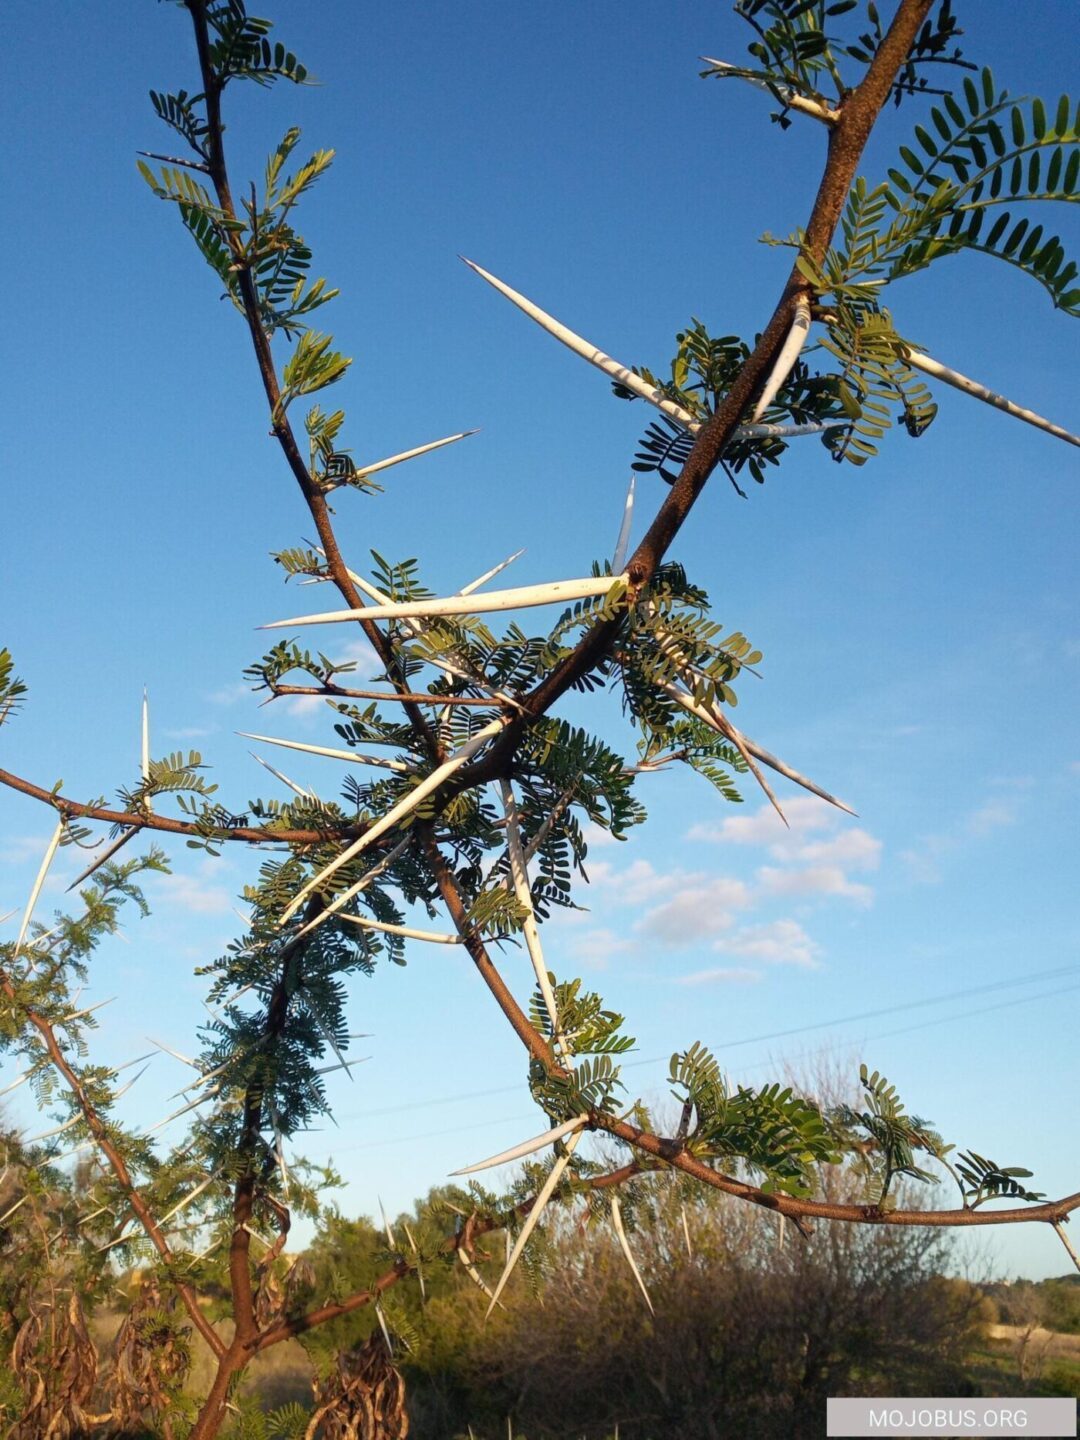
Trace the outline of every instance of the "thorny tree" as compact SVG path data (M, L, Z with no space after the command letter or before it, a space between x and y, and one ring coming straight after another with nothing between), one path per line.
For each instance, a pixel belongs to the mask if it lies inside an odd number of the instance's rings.
M804 1231L813 1221L884 1225L1052 1224L1071 1253L1064 1227L1080 1193L1049 1202L1023 1185L1029 1173L947 1145L877 1073L862 1072L863 1108L824 1108L778 1084L729 1090L716 1059L699 1043L672 1057L670 1083L683 1108L675 1134L659 1135L644 1107L623 1098L618 1059L633 1043L602 999L548 969L539 929L585 859L584 819L622 835L645 817L634 790L638 774L686 763L732 800L747 774L776 802L761 767L839 803L736 729L728 714L739 672L760 658L742 634L726 634L709 618L708 597L668 553L714 471L761 480L794 443L816 434L839 460L865 464L896 416L917 437L936 415L924 376L966 392L1075 445L1077 438L938 363L897 333L883 300L887 285L965 249L1019 265L1068 315L1080 313L1077 269L1034 209L1078 197L1080 118L1071 101L1018 103L961 53L950 0L903 0L888 18L869 0L741 0L735 9L754 31L747 66L708 60L708 75L750 81L770 93L779 123L820 123L827 139L825 163L809 220L782 242L793 250L791 275L754 344L692 328L681 334L669 377L617 363L476 265L473 269L546 330L611 377L617 395L657 407L633 466L671 485L631 554L632 489L616 554L585 578L513 589L483 589L496 570L447 598L430 595L412 563L377 560L371 580L348 567L331 524L330 494L373 492L377 472L460 437L454 435L359 470L345 445L345 415L310 400L343 376L350 361L312 323L336 292L310 275L311 253L295 226L299 203L332 163L326 150L296 164L296 129L271 154L261 186L234 185L225 151L222 107L234 83L305 82L305 66L236 0L181 0L194 34L197 76L191 89L150 93L182 156L148 154L140 169L156 195L170 202L247 328L280 455L302 493L318 541L277 555L286 573L336 590L342 608L276 623L285 637L247 672L257 690L333 700L345 756L357 764L338 800L323 799L279 777L292 793L234 814L216 797L197 754L151 758L145 723L141 774L110 807L0 770L2 782L52 808L57 826L14 942L0 947L3 1041L58 1126L37 1140L54 1160L74 1143L98 1159L75 1224L42 1206L29 1181L5 1209L5 1227L22 1206L69 1255L65 1298L33 1299L14 1350L17 1375L38 1408L20 1433L74 1433L139 1415L166 1435L215 1436L226 1419L236 1383L254 1354L366 1305L376 1307L389 1346L394 1288L458 1254L471 1274L473 1241L494 1229L513 1237L492 1306L520 1255L535 1255L548 1202L583 1207L593 1223L609 1219L631 1266L635 1176L659 1170L772 1211ZM400 957L405 940L460 945L526 1050L529 1088L549 1128L499 1161L549 1150L502 1196L470 1183L452 1234L439 1233L435 1212L401 1245L388 1233L386 1268L362 1290L318 1303L302 1274L278 1275L293 1212L315 1210L319 1177L286 1158L286 1145L326 1106L321 1075L345 1061L344 976ZM155 832L216 852L230 844L270 850L249 901L251 928L206 970L218 1018L209 1026L185 1106L193 1128L171 1151L117 1123L118 1072L87 1060L88 1013L71 993L124 902L140 905L139 873L164 865L160 849L128 861L121 847ZM405 1434L400 1395L381 1340L349 1359L323 1391L307 1433ZM112 1419L90 1413L95 1364L78 1299L107 1264L142 1247L156 1256L151 1281L127 1321L107 1390ZM633 761L556 713L566 692L615 686L642 738ZM59 844L97 846L74 915L33 921L39 890ZM291 639L304 626L367 637L384 671L371 690L350 687L348 667ZM858 174L867 137L894 102L920 117L883 181ZM899 1177L932 1178L923 1162L938 1161L960 1191L955 1209L899 1210L893 1199ZM193 1329L217 1359L214 1381L196 1406L180 1393ZM820 1198L818 1166L841 1162L862 1175L864 1199L855 1205ZM517 997L492 951L519 936L535 972L535 993ZM224 1334L208 1319L199 1294L224 1262L234 1325ZM532 635L515 619L501 632L481 616L563 606L550 631ZM607 1171L575 1148L589 1131L620 1141L626 1163ZM15 714L25 690L0 652L0 720ZM439 932L406 925L406 905L450 918Z

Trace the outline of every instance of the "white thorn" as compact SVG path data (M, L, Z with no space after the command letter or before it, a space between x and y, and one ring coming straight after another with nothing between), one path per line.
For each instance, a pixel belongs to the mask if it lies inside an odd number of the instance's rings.
M636 477L631 475L624 505L624 509L616 545L611 564L612 573L621 573L624 569L631 528L635 495Z
M368 871L352 886L334 898L331 904L310 922L299 932L299 936L305 935L339 912L341 907L361 892L380 875L385 872L408 847L412 839L410 835L393 847L382 860Z
M486 1315L490 1316L545 1206L559 1183L580 1138L580 1129L567 1139L564 1154L558 1157L527 1215L507 1260L506 1265L494 1290Z
M158 1049L168 1054L197 1071L201 1070L198 1062L173 1049L164 1043L147 1036L146 1038Z
M1080 438L1037 414L1012 402L981 384L942 364L928 355L908 348L905 355L909 364L924 373L1074 446L1080 446Z
M471 429L436 440L372 463L356 466L356 477L360 478L374 474L453 443L478 433L478 429ZM323 485L324 493L339 488L339 484L331 484Z
M795 302L795 313L789 333L766 380L760 396L753 411L752 421L759 421L792 371L808 338L811 323L809 299L800 293Z
M472 593L500 573L525 553L525 548L523 547L511 555L460 590L458 594L462 596L466 596Z
M831 126L839 121L839 112L815 100L799 95L785 86L771 83L755 76L743 73L742 68L720 60L701 56L703 62L721 74L730 74L770 93L775 92L782 104L791 109Z
M518 701L503 691L494 688L485 682L483 677L442 657L425 655L425 661L445 673L488 691L498 701L520 711L522 707ZM390 603L389 597L356 573L346 567L346 573L357 587L381 606ZM423 638L423 628L417 621L406 618L402 622L404 628L416 638ZM316 546L315 551L325 558L325 551Z
M607 595L614 600L626 585L623 576L603 576L552 582L483 593L476 604L469 594L375 605L357 610L350 609L292 618L269 623L259 628L269 629L363 620L371 621L401 618L418 619L500 612L551 604L563 604L584 598Z
M560 1031L556 1000L546 966L531 897L531 889L523 853L515 798L510 782L502 780L500 786L506 822L507 848L515 898L526 912L522 928L531 963L550 1020L554 1042L567 1059L571 1053L569 1045Z
M435 932L375 920L359 916L337 912L338 919L365 929L370 929L424 942L443 945L457 945L463 943L463 937L453 933Z
M0 1090L0 1097L4 1096L18 1088L30 1078L40 1066L33 1066L23 1072L13 1081L8 1084L4 1089Z
M466 264L556 339L602 371L618 384L644 399L691 433L695 435L702 426L694 416L673 401L661 390L645 381L631 370L570 330L525 297L470 260L461 257ZM754 424L738 427L733 434L732 440L778 437L782 438L821 432L826 429L848 424L846 419L808 425L766 425Z
M630 1248L621 1216L621 1205L617 1194L613 1193L610 1198L611 1216L614 1229L625 1258L643 1295L650 1313L655 1313L649 1294L641 1275Z
M61 818L52 837L49 841L26 906L15 946L16 953L23 943L39 895L63 834L66 822Z
M687 1213L685 1203L680 1204L682 1224L688 1259L693 1259L693 1252L689 1230Z
M483 1279L474 1263L466 1254L460 1243L456 1251L458 1258L469 1277L483 1292L490 1299L492 1295L491 1289ZM500 1302L498 1308L506 1309Z
M68 893L80 885L111 858L138 833L138 827L132 827L117 836L105 847L104 851L91 862L67 887Z
M141 725L141 773L144 783L150 780L150 751L148 693L144 686L142 702Z
M10 910L0 917L0 924L5 923L17 913L17 907Z
M581 1130L588 1120L588 1114L581 1114L532 1139L523 1142L505 1151L481 1161L450 1173L454 1176L462 1176L516 1160L554 1143L570 1134Z
M159 1220L158 1224L162 1226L173 1217L189 1205L212 1184L216 1177L216 1172L210 1175L200 1183Z
M468 266L545 330L579 356L598 368L619 384L645 399L686 428L695 428L694 417L656 388L598 348L574 333L521 294L472 261L461 257Z
M252 758L299 796L304 799L314 800L317 798L314 793L298 785L281 772L253 752L249 752Z
M414 767L404 762L378 756L367 755L354 751L327 747L296 741L276 738L244 732L235 732L240 736L258 741L311 754L340 760L355 764L364 764L387 769L400 773L411 773Z
M26 1146L31 1145L64 1133L84 1119L81 1112L62 1124L49 1130L30 1137L25 1137L22 1142Z
M136 1075L118 1090L113 1093L112 1098L113 1102L119 1099L128 1092L149 1067L148 1065L144 1065L142 1069L137 1072Z
M67 1024L76 1019L82 1018L114 1002L117 997L111 997L77 1011L70 1012L62 1017L58 1024Z
M96 1253L101 1253L122 1244L130 1241L133 1237L131 1232L125 1228L125 1232L105 1244L98 1247ZM129 1225L133 1222L128 1222Z
M388 1329L386 1324L381 1305L376 1301L374 1307L375 1311L387 1348L389 1355L392 1357L394 1353Z
M505 728L508 721L507 717L499 717L481 729L449 759L433 771L385 814L374 821L367 831L343 850L339 855L306 883L285 909L279 923L284 924L296 911L315 888L347 862L367 848L381 835L396 825L415 809L453 773L467 763L488 740Z
M383 1204L381 1197L377 1197L384 1228L386 1234L388 1245L393 1249L397 1248L396 1241Z

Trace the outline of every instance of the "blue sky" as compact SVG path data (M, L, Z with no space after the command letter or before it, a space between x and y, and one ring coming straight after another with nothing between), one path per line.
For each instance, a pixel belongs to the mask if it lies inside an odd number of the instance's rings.
M714 480L674 549L723 620L764 650L763 679L741 681L739 720L746 732L853 804L855 821L791 793L786 835L747 788L744 806L727 806L693 775L644 778L649 827L593 851L587 911L547 930L549 964L599 987L640 1041L632 1081L662 1104L667 1055L699 1038L715 1047L736 1080L868 1060L959 1145L1036 1171L1036 1187L1056 1195L1080 1188L1075 1120L1078 915L1075 870L1080 773L1076 451L950 391L922 440L893 435L866 470L835 466L811 439L745 501ZM643 414L486 288L455 257L468 254L625 362L665 367L676 331L696 314L716 333L754 334L769 314L789 260L755 240L803 221L824 153L820 126L770 126L767 99L742 85L699 80L699 54L741 58L744 30L724 6L627 7L381 6L293 2L274 5L279 31L322 82L317 89L231 92L227 119L234 177L253 175L289 123L338 157L303 218L317 268L344 292L325 317L355 364L332 398L349 410L345 441L363 462L475 425L478 436L388 474L383 497L342 496L337 521L346 558L418 556L432 588L456 588L523 544L513 584L577 575L611 552ZM8 250L0 635L32 689L25 715L2 735L0 765L81 798L135 778L141 686L150 686L155 753L197 745L235 809L262 789L240 729L317 741L333 717L307 708L258 711L239 674L264 648L255 626L306 608L267 556L309 532L302 504L271 443L246 337L178 223L135 174L135 149L172 148L145 91L195 85L185 16L144 0L62 9L62 35L26 0L5 10L8 71L4 184L15 237ZM414 945L408 964L352 986L362 1066L333 1086L340 1128L305 1137L308 1155L333 1156L346 1178L345 1210L403 1206L455 1168L537 1129L515 1042L463 957ZM974 256L946 261L889 296L898 329L938 358L1076 430L1075 332L1032 281ZM253 863L235 848L213 862L174 848L175 875L152 885L153 916L101 950L92 992L122 997L102 1014L100 1057L117 1062L145 1050L147 1034L190 1054L202 1010L193 968L219 952L238 923L231 909ZM1036 29L1003 0L967 1L967 50L1013 91L1055 98L1070 81L1070 4L1041 0ZM1 912L22 903L52 826L33 802L0 792ZM1019 1226L979 1236L995 1270L1060 1274L1067 1258L1048 1229ZM125 1101L134 1120L157 1119L184 1070L163 1056ZM916 121L917 104L888 115L863 169L875 178ZM286 771L329 792L345 773L333 761L294 762ZM626 738L615 705L566 709ZM662 497L656 480L640 485L640 524ZM506 973L527 994L527 961L509 952ZM45 909L76 866L64 856ZM1076 248L1076 222L1055 214L1058 230Z

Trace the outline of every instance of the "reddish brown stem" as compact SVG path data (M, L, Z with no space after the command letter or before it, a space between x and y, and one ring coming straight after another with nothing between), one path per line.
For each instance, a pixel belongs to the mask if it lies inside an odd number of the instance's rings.
M42 1039L52 1063L73 1094L91 1135L125 1193L131 1209L162 1260L169 1264L173 1261L173 1252L146 1201L135 1185L122 1154L109 1136L108 1130L85 1091L77 1074L69 1063L57 1039L52 1025L34 1011L27 1010L27 1018ZM195 1291L190 1285L180 1283L175 1286L193 1324L216 1356L223 1356L227 1347L201 1311ZM11 1002L17 1003L17 992L9 977L0 974L0 987Z

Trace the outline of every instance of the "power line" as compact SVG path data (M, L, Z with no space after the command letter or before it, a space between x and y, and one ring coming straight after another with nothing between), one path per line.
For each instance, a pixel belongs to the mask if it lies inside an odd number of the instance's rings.
M712 1048L721 1051L850 1023L876 1018L916 1008L939 1004L1078 973L1078 966L1071 964L1033 973L1025 977L994 982L846 1016L723 1043ZM514 1084L373 1109L339 1113L338 1119L368 1119L520 1092L520 1084ZM632 1068L661 1063L671 1058L667 1054L625 1062L622 1068ZM906 1033L900 1030L888 1034Z
M1037 995L1022 997L967 1011L960 1015L953 1015L920 1022L865 1038L866 1044L962 1019L1036 1002L1080 990L1080 980L1077 983L1047 991ZM406 1136L398 1136L341 1147L334 1147L332 1153L336 1155L411 1143L490 1128L513 1121L524 1124L537 1118L533 1110L528 1116L506 1116L465 1126L442 1129ZM428 1103L432 1105L451 1103L455 1100L481 1098L508 1093L520 1093L520 1085L471 1093L466 1096L440 1098ZM947 998L954 999L965 995L1033 981L1040 977L1032 976L1026 981L1000 982L994 985L975 987L968 991L957 992ZM835 1052L845 1041L796 1056L796 1060L814 1058ZM407 1106L395 1107L390 1110L363 1113L362 1118L378 1114L394 1113L396 1109L426 1108L426 1102L415 1102ZM909 1008L914 1004L941 1003L928 1000L917 1002L911 1002L872 1013L885 1014ZM766 1059L745 1067L744 1072L768 1068L774 1061ZM1061 974L1062 970L1075 972L1076 967L1069 966L1043 974ZM811 1025L800 1029L808 1030L817 1029L821 1025ZM781 1033L788 1035L800 1032L794 1029ZM657 1063L654 1061L640 1061L636 1064Z

